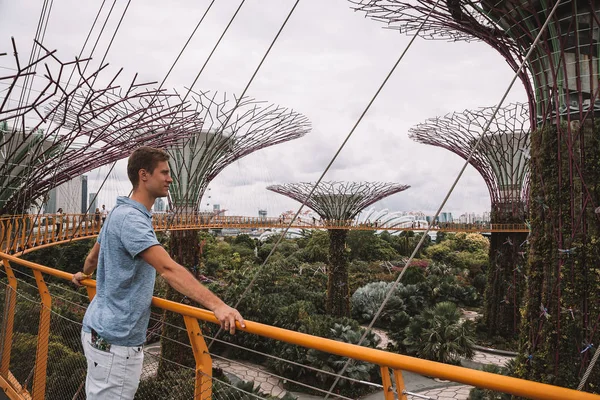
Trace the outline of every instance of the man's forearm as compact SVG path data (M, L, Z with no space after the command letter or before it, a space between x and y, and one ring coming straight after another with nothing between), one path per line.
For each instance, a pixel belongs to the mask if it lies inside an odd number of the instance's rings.
M178 264L174 263L176 265L168 267L162 276L174 289L191 299L201 304L209 310L214 311L215 308L224 304L224 302L196 279L188 270Z
M97 267L97 260L91 259L89 258L91 257L87 257L84 263L83 272L84 274L89 275L93 274L93 273Z
M94 272L97 267L99 255L100 246L98 242L96 242L85 259L83 269L83 274L90 275Z

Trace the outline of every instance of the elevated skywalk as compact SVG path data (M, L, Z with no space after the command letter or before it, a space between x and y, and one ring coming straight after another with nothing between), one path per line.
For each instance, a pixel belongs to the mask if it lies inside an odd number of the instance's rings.
M98 234L102 223L94 219L93 215L72 214L66 215L44 215L27 215L0 217L0 250L11 253L45 245L91 237ZM285 229L290 222L280 218L186 214L156 214L152 217L155 231L205 229L221 229L260 230ZM397 232L404 231L424 232L427 228L425 221L407 222L388 224L375 222L367 223L353 221L325 221L297 219L290 227L297 229L331 229L389 231ZM432 227L430 231L437 232L459 232L478 233L501 232L529 232L526 224L465 224L443 223Z

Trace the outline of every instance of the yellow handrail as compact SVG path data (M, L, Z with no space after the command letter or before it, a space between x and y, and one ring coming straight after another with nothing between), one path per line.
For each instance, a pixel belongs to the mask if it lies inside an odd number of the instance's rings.
M545 399L562 400L567 399L600 400L600 396L561 387L450 365L387 352L309 335L246 320L246 328L237 328L249 333L329 353L375 364L383 368L387 367L394 369L394 378L402 394L402 382L401 371L410 371L415 373L466 384L534 399ZM209 311L154 297L152 303L156 307L181 314L188 322L192 318L214 323L218 323L213 313ZM7 268L10 263L18 264L34 271L70 281L72 274L34 263L0 252L0 259ZM206 363L211 361L200 356L196 359L198 363L196 370L208 371ZM198 329L196 324L188 323L188 335L198 338ZM205 375L196 374L197 387L204 387L207 382L198 380L206 379ZM90 289L94 289L96 284L92 279L81 282ZM8 376L1 375L0 387L10 381ZM383 386L389 390L390 378L384 376ZM196 351L204 349L202 343L192 343ZM47 357L47 354L37 354L36 362L46 362L38 357Z

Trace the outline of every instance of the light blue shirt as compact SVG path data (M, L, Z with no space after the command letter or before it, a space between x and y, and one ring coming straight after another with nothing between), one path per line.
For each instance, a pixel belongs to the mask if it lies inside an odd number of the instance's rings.
M139 346L145 342L150 315L150 307L157 271L140 257L140 253L152 246L160 244L157 239L152 226L152 215L142 204L127 197L119 196L117 200L117 205L110 213L98 237L100 248L96 277L97 291L85 314L82 331L89 332L93 329L111 344L122 346Z

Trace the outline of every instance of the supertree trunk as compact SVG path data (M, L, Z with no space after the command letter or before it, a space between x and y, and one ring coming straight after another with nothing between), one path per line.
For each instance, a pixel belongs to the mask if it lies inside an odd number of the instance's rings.
M506 338L517 338L520 324L520 308L525 287L524 274L526 259L525 255L528 244L528 234L519 232L493 232L491 236L489 254L490 263L487 274L487 282L485 292L485 305L483 314L489 337L500 336ZM523 219L493 211L491 219L492 224L523 223Z
M600 146L598 125L588 120L582 126L576 121L567 127L563 124L540 129L532 133L532 172L537 178L531 183L531 248L529 256L528 284L525 298L524 317L517 371L518 376L534 380L540 380L570 387L577 387L595 350L591 346L599 341L598 324L600 313L598 298L600 291L600 252L598 245L600 238L600 224L592 204L598 204L600 185ZM600 385L600 369L595 368L587 381L587 390L598 392ZM582 167L577 171L572 171L577 163Z
M491 201L491 224L521 224L525 222L526 201L529 171L527 154L530 146L529 123L529 113L526 105L517 103L497 110L489 107L452 113L443 117L433 118L410 129L410 137L419 142L444 148L466 159L480 173L488 188ZM524 286L523 275L527 245L527 233L509 232L492 232L489 254L490 265L488 269L483 315L489 336L516 337L520 319L519 311ZM483 134L479 148L469 157L473 146ZM485 129L488 122L495 113L495 118L492 125Z
M187 334L182 316L172 312L165 311L163 315L163 323L161 343L161 350L162 358L159 364L158 376L162 376L167 372L172 369L172 362L190 367L195 369L195 360L191 351L187 351L179 343L188 343L189 339ZM169 246L169 251L173 260L189 269L196 278L199 265L199 243L197 230L173 230L170 235ZM187 300L178 292L169 285L165 297L165 299L180 303ZM169 364L164 362L163 363L162 359L170 360Z
M327 292L326 309L330 315L338 317L350 317L350 312L349 300L350 296L348 282L348 258L346 250L346 241L348 230L333 229L328 231L330 240Z

